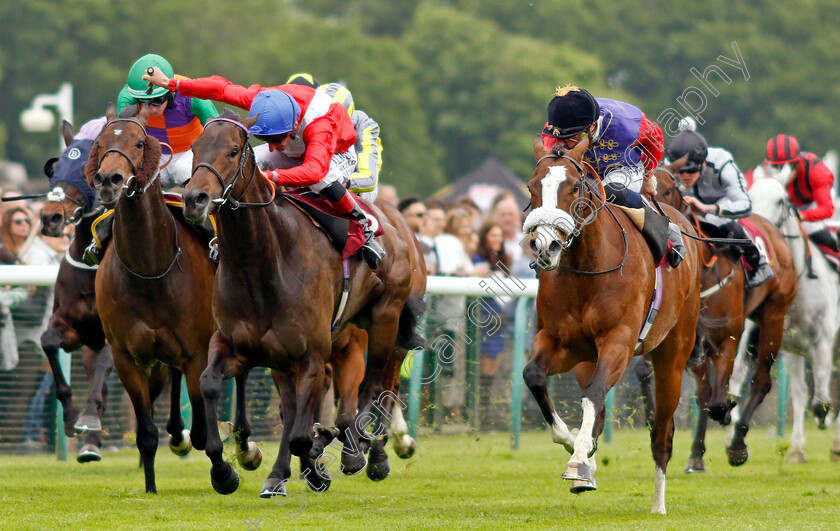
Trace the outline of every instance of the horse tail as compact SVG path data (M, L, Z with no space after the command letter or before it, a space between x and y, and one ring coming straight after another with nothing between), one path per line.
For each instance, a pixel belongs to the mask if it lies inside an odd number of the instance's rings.
M693 350L687 362L686 369L692 368L704 363L707 355L715 353L716 347L711 338L711 331L727 325L728 320L725 316L716 318L705 315L701 309L696 329L696 337Z
M421 294L412 294L408 298L400 314L397 338L397 344L398 348L408 350L423 349L427 349L427 342L425 338L417 333L416 329L419 318L422 316L426 309L426 304Z

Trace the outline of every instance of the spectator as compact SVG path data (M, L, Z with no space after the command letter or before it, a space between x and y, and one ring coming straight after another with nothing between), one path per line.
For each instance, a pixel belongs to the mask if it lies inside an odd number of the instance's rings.
M475 202L467 195L461 195L456 201L455 206L463 209L470 215L470 223L474 231L478 231L482 223L482 215L481 211Z
M398 207L400 201L399 200L396 188L392 185L382 184L379 187L378 200L386 204L388 204L396 208Z
M415 234L420 234L422 222L426 212L426 205L415 196L411 196L400 201L397 206L398 209L402 214L409 226ZM382 190L380 190L380 198L381 194Z
M28 288L24 287L5 286L0 291L0 370L11 371L17 366L19 360L18 345L10 309L25 301L29 296ZM0 246L0 265L20 264L20 260L13 253Z
M472 219L470 214L467 210L460 207L452 208L447 214L444 233L451 234L457 237L461 242L468 257L476 252L478 244L478 236L472 226Z
M492 204L491 208L488 213L487 219L499 225L503 230L505 238L505 247L514 262L523 258L524 253L520 244L523 238L522 229L523 220L522 213L522 208L518 205L512 193L508 191L504 191L497 195Z
M483 326L480 347L480 371L479 394L480 409L485 419L480 424L485 425L494 425L491 415L497 413L491 401L491 389L495 377L499 370L500 360L499 356L505 349L505 326L498 326L499 320L507 320L502 308L508 301L497 296L483 298L481 323L492 323L498 327L494 330ZM504 268L510 270L511 260L505 249L504 233L499 223L487 222L480 229L478 235L479 240L477 252L472 255L476 275L486 276L493 272L498 272L502 275L506 275Z
M445 226L445 210L442 204L437 202L430 202L425 205L426 211L422 218L422 222L418 234L418 240L422 248L426 262L428 275L434 275L439 274L439 269L440 253L438 252L436 238L441 235Z

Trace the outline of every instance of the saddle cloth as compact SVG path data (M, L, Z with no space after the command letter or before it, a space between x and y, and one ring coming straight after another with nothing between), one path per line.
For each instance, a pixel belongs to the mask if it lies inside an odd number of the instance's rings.
M321 196L310 192L304 193L285 192L280 195L288 200L308 216L315 226L324 231L332 242L336 250L341 253L343 260L357 253L365 243L364 231L362 225L356 221L347 218L335 211L332 203ZM380 237L384 232L378 217L365 200L356 200L359 205L376 226L375 235Z
M748 218L739 218L737 221L746 231L755 244L759 251L765 258L768 262L772 259L771 248L767 243L768 239L764 233ZM744 263L747 268L746 261Z
M840 254L839 254L829 247L823 245L817 244L813 241L809 241L809 244L814 245L821 251L835 270L835 271L840 272Z

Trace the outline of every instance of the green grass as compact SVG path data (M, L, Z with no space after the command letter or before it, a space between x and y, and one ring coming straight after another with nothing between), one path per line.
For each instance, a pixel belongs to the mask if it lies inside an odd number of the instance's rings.
M54 456L0 456L0 512L3 529L249 529L244 520L261 519L259 529L311 528L420 529L482 528L505 529L572 527L590 529L836 529L840 521L840 463L829 463L828 455L831 433L808 429L808 464L796 465L784 463L783 453L788 441L776 439L766 428L755 428L748 438L752 457L739 469L728 466L723 448L723 430L709 432L706 474L688 476L682 472L689 453L690 433L681 430L675 438L675 454L668 472L667 499L668 516L652 515L653 466L647 431L627 429L615 432L612 443L599 446L598 491L574 496L561 476L569 455L544 432L524 433L519 451L509 450L507 434L472 436L439 436L420 438L416 455L410 460L392 459L392 475L384 482L374 483L363 475L337 478L325 494L305 493L306 507L294 520L287 517L295 501L284 507L256 496L275 456L277 443L262 444L266 459L256 472L241 472L241 488L230 496L218 496L209 485L209 462L202 452L181 460L162 448L157 455L157 495L144 494L142 470L138 470L136 449L106 452L103 462L85 465L56 462ZM299 483L291 483L290 492L300 491Z

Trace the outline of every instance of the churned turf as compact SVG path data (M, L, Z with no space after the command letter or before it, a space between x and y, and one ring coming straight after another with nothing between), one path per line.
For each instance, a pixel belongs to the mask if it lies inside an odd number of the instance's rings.
M302 490L299 483L291 483L289 503L258 498L257 493L278 450L275 442L262 443L266 459L256 472L241 472L240 490L229 496L216 495L209 483L209 460L200 452L182 460L161 447L157 461L157 495L144 494L142 470L138 469L136 449L106 452L102 462L79 466L75 461L57 462L54 456L0 456L0 512L3 529L216 529L267 530L293 528L382 529L430 529L481 528L509 530L531 528L638 529L836 529L840 524L840 463L829 462L830 433L808 428L808 464L788 465L783 456L787 444L765 428L755 428L748 437L752 456L746 465L732 469L725 460L723 430L709 430L706 474L688 476L682 472L689 452L691 433L681 430L675 438L675 454L668 472L667 516L651 515L653 467L646 430L616 430L611 443L599 445L598 491L576 496L568 492L568 483L560 477L569 455L544 432L524 433L519 451L510 450L508 434L421 437L416 455L410 460L392 459L393 472L385 482L374 483L364 475L335 478L329 491L320 495Z

